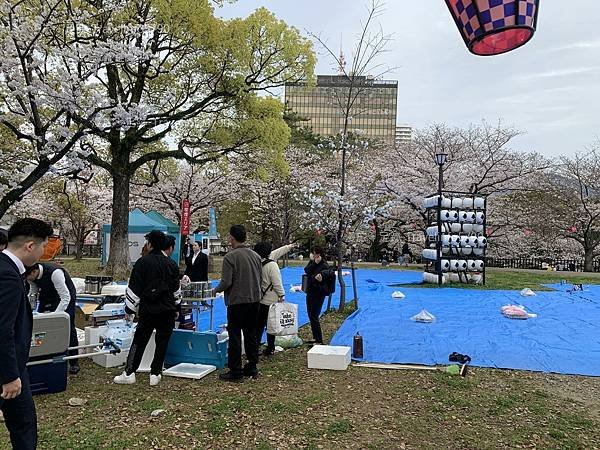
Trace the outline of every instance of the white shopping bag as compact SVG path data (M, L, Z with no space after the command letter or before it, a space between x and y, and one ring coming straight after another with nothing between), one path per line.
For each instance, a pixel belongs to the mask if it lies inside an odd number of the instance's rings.
M298 308L296 304L282 302L284 303L276 303L271 306L268 313L267 332L272 335L279 336L294 335L298 333Z

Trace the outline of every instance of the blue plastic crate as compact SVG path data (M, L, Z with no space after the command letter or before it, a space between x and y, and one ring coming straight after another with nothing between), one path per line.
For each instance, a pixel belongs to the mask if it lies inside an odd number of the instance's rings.
M176 329L173 333L170 339L165 360L165 366L170 367L180 363L188 363L213 365L220 369L224 368L227 363L227 352L228 338L222 341L218 341L217 334L213 332L197 332L189 330L182 330Z

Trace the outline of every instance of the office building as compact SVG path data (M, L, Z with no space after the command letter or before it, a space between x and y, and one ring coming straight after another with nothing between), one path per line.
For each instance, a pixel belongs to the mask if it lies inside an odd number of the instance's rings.
M287 108L301 117L307 120L306 124L314 133L324 136L331 136L340 133L344 126L344 113L350 87L350 79L344 75L318 75L316 85L310 86L300 83L291 83L285 85L285 103ZM379 80L366 76L355 77L352 98L356 98L350 112L349 131L363 134L364 136L390 143L394 143L396 135L397 102L398 82L390 80Z

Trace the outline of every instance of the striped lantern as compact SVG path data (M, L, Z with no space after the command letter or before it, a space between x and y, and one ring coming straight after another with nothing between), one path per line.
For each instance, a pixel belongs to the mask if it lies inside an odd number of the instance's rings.
M459 30L470 52L476 55L485 56L502 54L522 46L531 39L536 29L539 4L539 0L445 0Z

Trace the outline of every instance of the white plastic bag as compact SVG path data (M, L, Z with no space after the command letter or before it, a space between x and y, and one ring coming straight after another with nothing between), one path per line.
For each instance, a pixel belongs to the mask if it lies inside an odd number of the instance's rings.
M284 303L274 303L269 309L267 325L267 333L277 336L281 336L294 335L298 333L298 307L296 304L283 302Z
M420 313L412 317L411 316L411 320L418 322L425 323L430 323L436 320L435 316L434 316L426 310L422 310Z
M536 294L531 289L527 288L524 288L520 293L520 295L526 297L531 296L535 296Z

